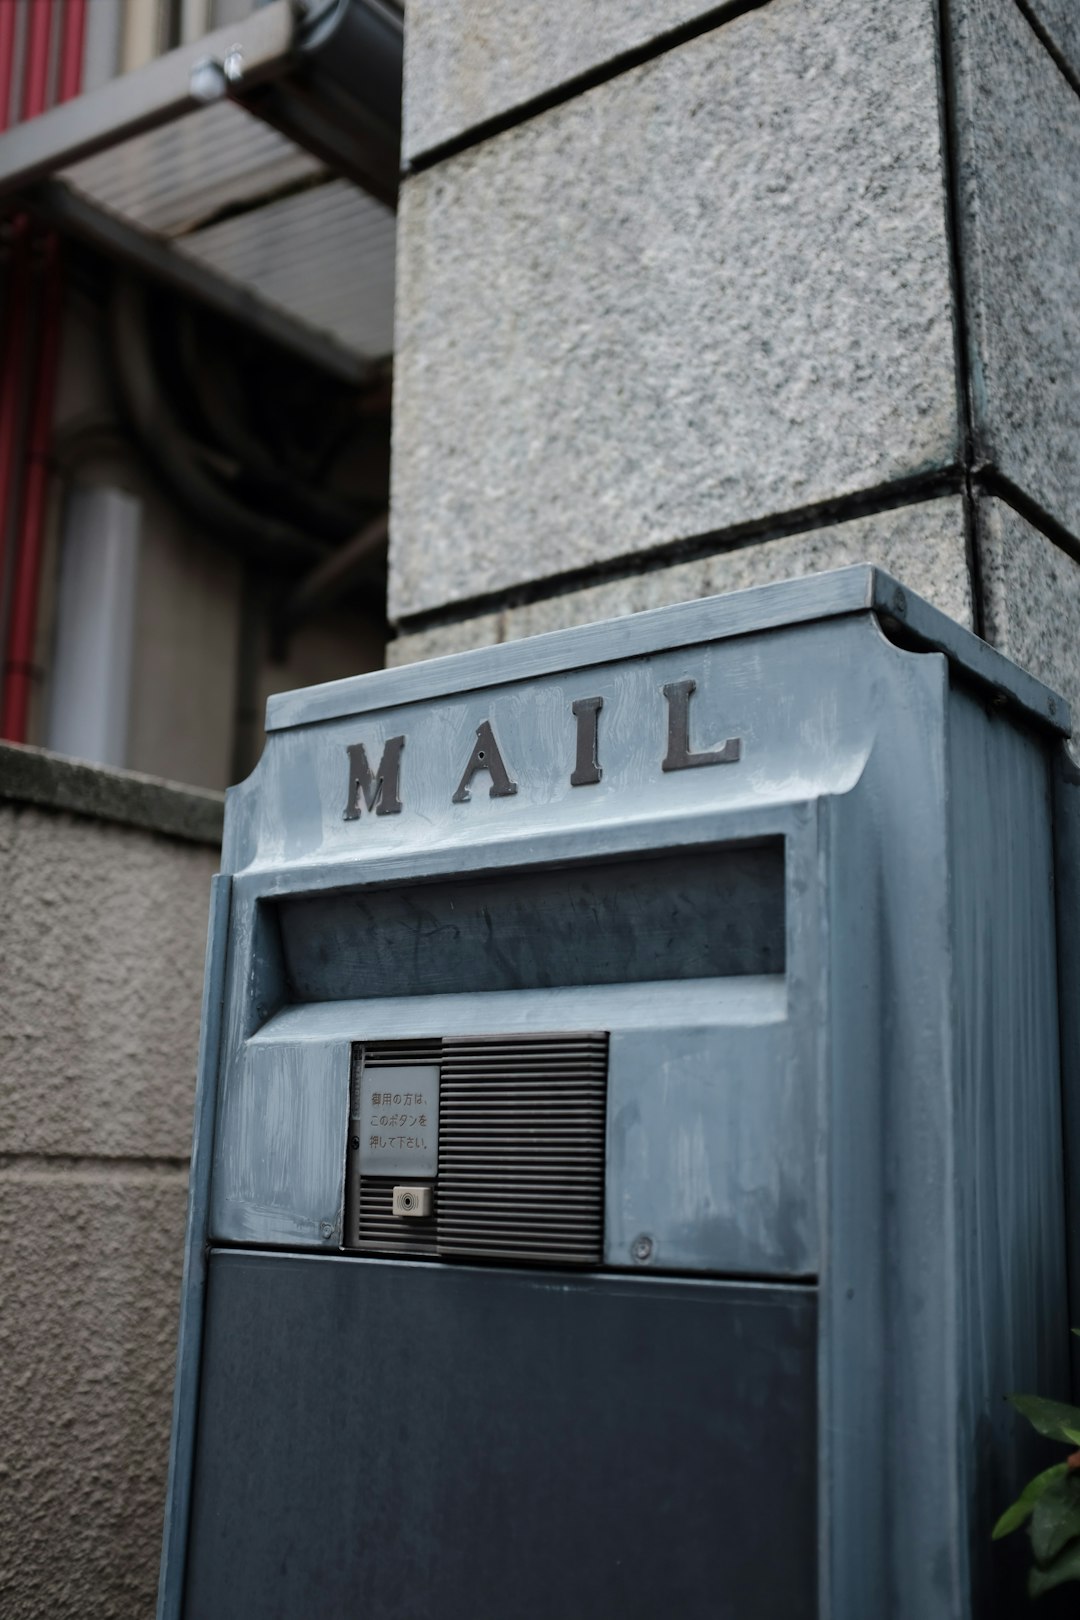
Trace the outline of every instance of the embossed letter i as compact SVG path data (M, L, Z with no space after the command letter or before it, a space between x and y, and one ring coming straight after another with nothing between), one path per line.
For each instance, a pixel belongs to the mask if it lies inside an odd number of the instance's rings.
M598 715L603 706L603 697L592 697L575 701L572 705L572 711L577 723L576 764L570 779L571 786L593 785L600 782L602 773L598 760Z

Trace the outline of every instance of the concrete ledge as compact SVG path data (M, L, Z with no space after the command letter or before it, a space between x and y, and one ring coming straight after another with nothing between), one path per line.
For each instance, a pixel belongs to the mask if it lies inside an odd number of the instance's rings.
M36 748L0 742L0 801L27 803L141 828L194 843L217 846L221 843L224 808L224 794L185 787L155 777L83 763Z

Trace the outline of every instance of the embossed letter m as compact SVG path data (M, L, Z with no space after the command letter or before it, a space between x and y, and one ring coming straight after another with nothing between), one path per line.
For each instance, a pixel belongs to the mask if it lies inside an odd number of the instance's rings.
M349 780L347 803L344 815L345 820L359 819L361 812L361 799L370 812L380 815L395 814L401 812L400 785L401 755L405 741L404 735L387 740L375 776L371 771L363 743L348 746Z

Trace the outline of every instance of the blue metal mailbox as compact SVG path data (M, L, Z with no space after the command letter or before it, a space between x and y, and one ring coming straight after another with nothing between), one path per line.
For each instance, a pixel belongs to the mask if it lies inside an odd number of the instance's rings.
M965 1620L1013 1613L1009 1569L992 1565L988 1528L1033 1461L1002 1397L1014 1388L1066 1393L1069 1319L1064 1175L1078 1030L1057 989L1070 939L1054 901L1075 885L1080 827L1061 699L876 569L858 567L271 698L261 765L229 798L223 866L212 909L160 1614L162 1620L667 1619Z

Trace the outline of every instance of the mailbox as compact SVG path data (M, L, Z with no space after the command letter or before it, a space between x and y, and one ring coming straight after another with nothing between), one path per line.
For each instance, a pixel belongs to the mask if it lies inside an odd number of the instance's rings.
M1054 833L1068 711L1047 689L876 569L857 567L271 698L266 751L253 776L231 792L211 920L160 1614L166 1620L505 1620L770 1620L944 1620L1013 1612L1009 1569L992 1567L988 1528L1035 1462L1003 1397L1015 1388L1067 1394L1069 1329Z

